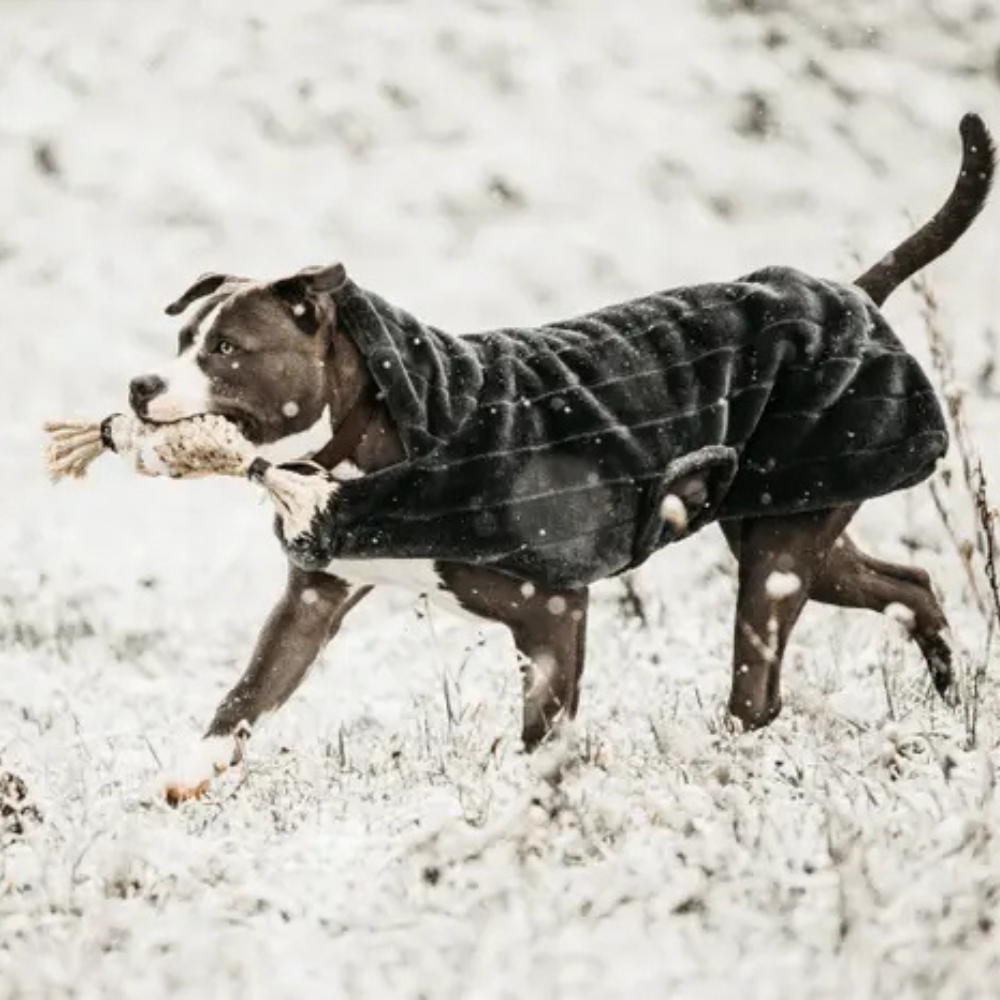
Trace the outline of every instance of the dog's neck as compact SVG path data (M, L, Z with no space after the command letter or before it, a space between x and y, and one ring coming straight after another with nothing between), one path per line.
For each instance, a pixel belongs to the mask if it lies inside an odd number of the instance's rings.
M349 338L341 335L337 339L337 348L328 359L329 385L328 395L332 438L313 458L325 467L332 468L343 461L350 461L363 472L373 472L404 459L406 452L386 406L378 398L377 387L359 350Z
M378 404L375 412L355 452L355 464L365 472L375 471L405 459L406 454L397 431L384 405Z
M404 459L405 455L399 436L384 405L377 400L373 386L366 386L338 420L331 407L331 439L313 456L313 460L328 469L333 469L342 462L349 461L363 472L372 472Z

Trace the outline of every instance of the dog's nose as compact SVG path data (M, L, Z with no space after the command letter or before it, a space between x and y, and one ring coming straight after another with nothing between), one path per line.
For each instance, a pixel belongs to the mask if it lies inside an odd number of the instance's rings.
M130 402L135 412L140 416L144 415L146 407L157 396L163 393L167 388L166 383L162 378L156 375L143 375L133 379L130 384L129 391Z

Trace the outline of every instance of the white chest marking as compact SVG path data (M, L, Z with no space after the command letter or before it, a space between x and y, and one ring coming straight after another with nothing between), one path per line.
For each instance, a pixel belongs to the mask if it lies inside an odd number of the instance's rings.
M415 598L424 596L437 607L466 619L482 623L483 619L463 607L453 593L442 586L442 579L431 560L401 559L378 559L344 560L337 559L330 563L324 572L342 579L354 587L367 586L386 586L405 590L413 594Z
M150 402L147 413L151 420L161 422L177 421L208 412L211 383L198 364L198 357L206 335L211 328L221 306L221 302L201 323L193 341L179 356L163 366L159 374L166 384L166 390Z
M327 406L312 425L299 433L291 435L269 444L261 446L258 450L263 457L275 463L288 462L303 458L310 454L320 450L330 439L332 435L329 406Z

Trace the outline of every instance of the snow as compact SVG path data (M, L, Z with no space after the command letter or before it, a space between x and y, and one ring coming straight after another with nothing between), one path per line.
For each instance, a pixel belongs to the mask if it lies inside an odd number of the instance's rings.
M865 0L486 3L441 6L308 0L151 4L12 0L0 6L0 294L4 303L0 391L0 768L21 775L43 821L0 834L0 995L382 996L976 996L996 982L998 667L962 563L925 487L866 506L851 532L883 558L924 565L942 594L961 650L962 705L953 710L930 694L925 667L899 627L874 616L808 607L786 655L783 715L763 733L736 734L726 718L734 588L733 562L714 528L652 559L633 580L648 624L628 614L620 580L593 589L580 717L567 742L534 759L517 752L521 686L510 638L380 592L361 603L297 695L248 741L246 764L219 776L206 799L172 809L148 792L178 745L193 745L242 669L286 575L268 509L243 482L146 480L101 462L85 482L49 487L39 456L42 420L125 410L128 380L173 354L177 329L161 308L204 270L269 277L340 259L358 281L446 329L551 321L667 285L728 278L773 262L849 279L939 206L957 171L959 115L975 108L1000 131L996 50L1000 11L982 0L874 4ZM957 352L954 383L992 484L1000 482L994 438L1000 412L989 374L1000 302L998 205L927 275ZM912 350L929 360L918 297L902 288L886 311ZM960 541L973 538L973 508L956 472L940 487Z
M546 607L550 614L557 616L561 616L566 612L567 606L565 598L557 595L549 598L546 602Z
M163 771L159 785L150 790L153 795L162 794L162 784L168 784L191 788L221 772L228 766L233 755L234 742L231 737L213 737L194 741L174 758Z
M908 632L912 632L915 622L915 618L912 610L904 605L897 602L892 602L885 607L884 612L886 617L896 622Z
M674 494L667 494L660 505L659 512L660 518L676 531L681 532L686 528L688 523L687 510L682 500Z
M768 597L775 601L779 601L790 597L799 592L801 588L801 579L793 572L772 571L765 582L765 587Z

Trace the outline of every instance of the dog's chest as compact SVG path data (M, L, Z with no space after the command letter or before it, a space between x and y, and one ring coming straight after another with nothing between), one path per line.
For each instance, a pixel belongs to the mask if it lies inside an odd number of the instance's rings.
M324 572L347 583L354 589L366 587L391 587L408 592L416 599L426 599L437 607L469 620L480 620L476 615L464 608L454 593L445 585L432 560L406 559L375 559L341 560L332 561Z

